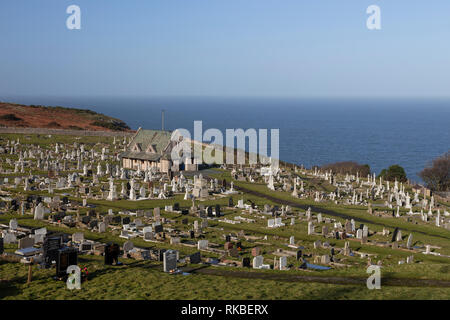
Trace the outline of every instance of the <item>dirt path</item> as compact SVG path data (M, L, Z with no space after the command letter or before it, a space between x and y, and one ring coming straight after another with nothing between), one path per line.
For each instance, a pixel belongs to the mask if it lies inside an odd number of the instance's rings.
M323 208L312 205L303 205L296 202L277 198L277 197L265 194L239 186L235 185L235 189L261 198L264 198L272 202L277 203L283 205L290 205L288 206L306 210L310 207L312 211L319 212L332 216L350 220L353 219L356 221L368 224L377 225L389 228L394 228L391 226L383 223L375 222L362 218L348 215L328 209ZM434 234L429 234L421 231L413 230L408 230L408 231L425 235L450 240L450 237L443 236Z
M294 282L310 282L331 284L352 285L357 285L366 286L367 278L327 276L312 276L287 273L271 273L255 272L237 271L221 270L220 268L210 267L202 267L200 268L190 270L186 269L183 271L197 274L212 275L230 277L252 279L257 279ZM450 288L450 281L444 280L435 280L403 278L405 279L388 277L381 275L381 285L390 286L415 287L437 287Z

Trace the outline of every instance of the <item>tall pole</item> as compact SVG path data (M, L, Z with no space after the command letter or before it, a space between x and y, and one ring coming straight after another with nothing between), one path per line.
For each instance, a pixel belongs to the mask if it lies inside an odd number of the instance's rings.
M162 125L162 131L164 131L164 108L162 111L162 119L161 117Z

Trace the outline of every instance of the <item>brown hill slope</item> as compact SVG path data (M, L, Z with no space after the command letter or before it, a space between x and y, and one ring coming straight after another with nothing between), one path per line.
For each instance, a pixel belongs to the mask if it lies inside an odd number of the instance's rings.
M6 103L0 102L0 126L7 127L42 128L101 131L131 131L127 124L121 120L117 119L101 114L85 109L79 109L59 107L35 106L29 106L10 103Z

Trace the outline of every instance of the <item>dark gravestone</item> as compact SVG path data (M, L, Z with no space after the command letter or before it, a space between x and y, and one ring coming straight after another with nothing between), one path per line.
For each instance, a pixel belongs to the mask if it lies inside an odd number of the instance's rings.
M36 199L36 204L38 204L42 202L42 197L40 196L39 195Z
M82 243L81 246L81 251L88 251L92 250L92 244L90 243Z
M2 237L0 237L0 254L3 254L4 250L4 241Z
M332 257L335 253L335 252L334 248L331 248L330 250L330 254Z
M190 237L191 239L195 238L195 234L194 231L191 230L190 233Z
M83 224L88 225L91 219L89 216L83 216L81 219L81 221Z
M179 211L180 210L180 206L179 203L175 203L173 206L173 210L175 211Z
M66 196L62 198L62 200L64 204L68 204L69 202L69 200L67 196Z
M189 214L189 210L185 209L186 210L182 210L181 213L182 215L186 215Z
M339 232L335 232L335 237L336 239L340 239L339 234Z
M248 257L246 257L242 259L242 267L248 267L249 269L250 265L250 258Z
M396 240L399 229L400 228L396 227L393 233L393 234L391 242L395 242Z
M76 249L72 248L66 248L58 250L58 254L56 262L56 276L60 278L66 276L67 274L66 272L68 267L72 265L77 265L78 263L78 253Z
M157 233L163 232L163 227L160 223L159 225L155 225L154 228L154 232Z
M222 184L222 186L225 190L227 187L227 183L226 179L223 179Z
M61 247L61 237L57 236L58 237L46 237L44 240L43 248L44 258L44 262L46 266L46 267L50 267L52 263L52 261L56 261L58 257L58 252Z
M85 189L85 194L89 194L89 189L87 186Z
M117 244L108 243L105 247L105 251L104 255L105 259L104 261L105 265L119 264L118 263L118 258L120 254L120 246Z
M52 220L53 222L57 222L63 220L64 216L65 218L65 213L63 212L59 213L58 213L52 216Z
M233 198L231 197L229 197L228 201L228 205L229 207L233 207L234 205Z
M237 241L239 242L236 242L236 248L237 248L240 249L238 248L242 249L241 241Z
M212 207L208 206L207 209L207 215L208 217L212 217L213 216L212 211Z
M302 257L302 250L298 250L296 254L296 260L300 260Z
M221 216L221 212L220 205L218 204L216 204L215 208L216 216L219 217Z
M122 220L122 224L129 224L131 220L130 219L129 217L123 217Z
M164 252L166 252L166 249L159 249L158 252L158 261L162 262L164 259Z
M201 253L199 252L197 252L189 256L190 260L190 263L193 264L197 264L201 263Z
M231 236L230 235L226 235L225 237L226 241L225 239L226 242L231 242Z
M88 223L90 224L88 224L90 229L92 229L96 227L97 227L98 223L98 222L97 220L93 220Z
M121 222L121 217L119 216L114 216L113 215L112 222L116 224L120 224Z

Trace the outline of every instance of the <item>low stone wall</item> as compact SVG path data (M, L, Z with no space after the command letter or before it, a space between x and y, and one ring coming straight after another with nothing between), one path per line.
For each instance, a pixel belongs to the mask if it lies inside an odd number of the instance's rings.
M437 200L439 201L446 202L450 202L450 192L435 192L434 194Z
M47 135L48 134L62 135L85 136L103 136L110 137L110 136L125 137L123 136L129 137L133 136L135 132L107 131L98 131L76 130L57 129L37 128L29 128L7 127L0 127L0 134L43 134Z

